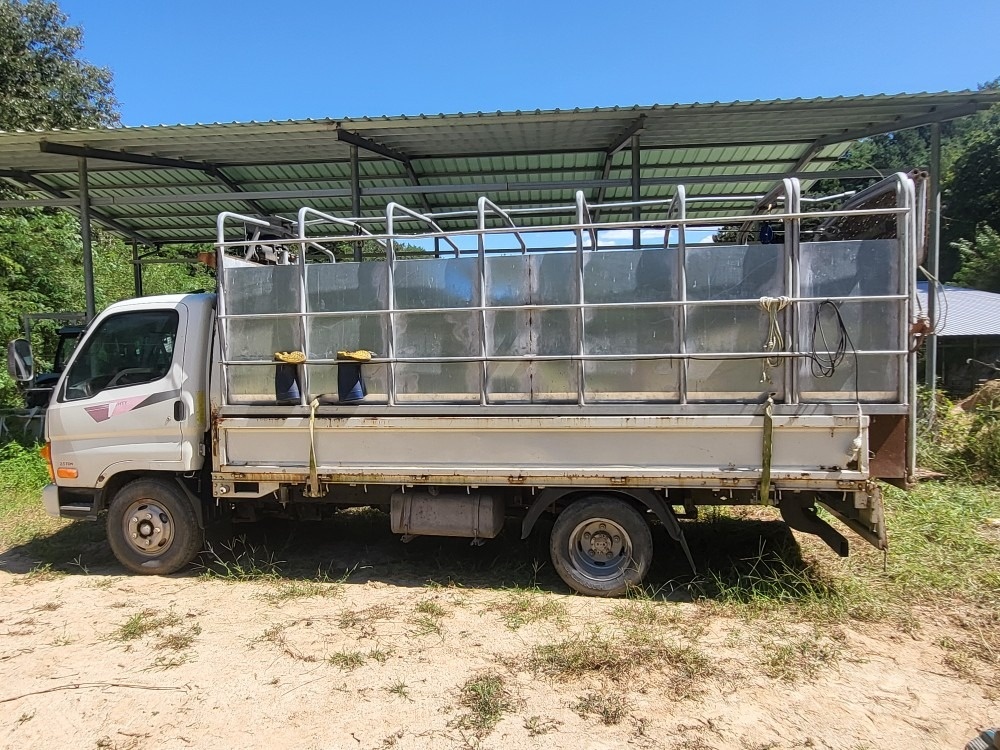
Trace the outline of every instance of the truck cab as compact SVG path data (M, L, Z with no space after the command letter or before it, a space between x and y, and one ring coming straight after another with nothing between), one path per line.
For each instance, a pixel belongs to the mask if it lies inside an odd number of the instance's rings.
M48 511L67 516L94 516L123 485L140 476L168 478L201 470L205 459L205 434L208 422L206 399L210 339L214 315L215 295L194 294L142 298L112 305L94 320L57 383L47 414L46 437L53 471L59 486L50 485L44 496Z

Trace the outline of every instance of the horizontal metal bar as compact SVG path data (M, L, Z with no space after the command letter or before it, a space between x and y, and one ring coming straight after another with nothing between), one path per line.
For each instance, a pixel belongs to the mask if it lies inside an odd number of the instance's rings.
M44 153L56 154L94 159L140 164L149 166L192 170L210 172L214 167L204 163L175 158L161 157L124 151L114 151L90 147L57 143L42 140L39 144L40 151Z
M93 206L138 205L244 202L248 200L290 200L352 197L350 189L339 189L218 192L183 195L114 197L94 197L91 202ZM601 187L616 188L629 188L631 183L628 179L616 180L572 180L541 182L501 182L464 185L428 185L362 189L361 196L399 196L421 194L468 194L566 189L570 190ZM643 186L743 183L748 182L772 182L789 176L804 180L835 179L855 179L882 176L875 170L849 170L833 172L768 173L753 175L715 175L660 178L642 177ZM0 207L30 207L37 204L30 200L0 203Z
M569 404L492 403L484 406L478 403L460 404L399 404L392 406L374 403L330 404L319 405L319 415L334 413L361 417L376 416L465 416L472 412L479 415L514 416L666 416L682 415L760 416L763 404L758 402L654 403L644 402L588 403L581 406L575 403ZM772 408L774 416L824 416L857 417L858 406L855 402L847 403L823 402L819 403L782 404L777 402ZM308 406L279 406L260 403L252 405L226 405L218 407L219 416L226 418L287 417L291 415L308 419L310 411ZM864 415L905 414L908 408L905 404L866 403L861 405Z
M747 299L713 300L668 300L644 302L568 303L513 305L472 305L465 307L405 308L338 311L316 311L273 313L226 314L217 316L221 320L249 320L352 317L374 315L389 315L500 311L506 312L556 310L597 309L676 308L699 307L758 306L761 299ZM788 304L833 302L852 303L867 303L909 300L909 295L873 295L871 296L809 297L790 299Z
M749 352L627 354L599 355L574 354L564 355L523 355L513 356L505 355L487 356L475 355L455 357L402 357L384 358L374 357L361 364L370 365L397 363L417 364L426 363L528 362L548 361L555 362L598 361L640 361L685 360L719 361L726 360L756 360L777 358L794 359L808 359L818 355L829 356L836 352L817 350L810 353L773 351ZM272 360L220 360L221 364L247 366L275 366L282 363ZM869 356L885 356L907 354L908 350L852 350L851 354L858 357ZM320 358L307 360L301 364L318 365L339 365L360 364L351 360Z

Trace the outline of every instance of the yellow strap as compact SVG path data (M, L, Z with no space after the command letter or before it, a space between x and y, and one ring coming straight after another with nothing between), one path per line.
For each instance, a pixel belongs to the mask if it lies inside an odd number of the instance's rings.
M774 403L773 397L768 397L764 412L764 418L762 442L762 464L759 501L763 505L769 504L770 480L773 444L772 436L773 430L772 408Z
M309 429L310 441L309 464L309 480L308 485L304 494L308 497L321 497L318 477L318 473L315 446L315 425L316 411L319 405L319 399L313 399L310 403L310 414Z

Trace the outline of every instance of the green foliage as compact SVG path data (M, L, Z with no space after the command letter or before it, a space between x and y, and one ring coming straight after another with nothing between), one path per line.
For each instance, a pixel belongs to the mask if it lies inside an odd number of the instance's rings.
M994 292L1000 291L1000 234L990 226L984 225L976 232L974 240L960 239L950 244L958 252L961 265L953 280L963 286ZM1000 191L1000 174L998 174L997 190ZM997 214L1000 219L1000 202L998 203ZM995 198L1000 201L1000 193ZM1000 142L996 148L1000 149Z
M82 249L79 220L68 212L26 211L0 213L0 340L3 344L22 334L21 316L27 313L83 311L86 306L82 267ZM132 297L134 293L131 248L114 235L97 231L93 248L96 307L100 310L114 302ZM151 295L215 289L214 277L202 265L172 264L149 264L143 269L144 294ZM56 324L40 324L32 342L39 364L50 363L54 353ZM0 407L19 405L19 399L14 385L4 370L0 375ZM163 255L177 257L180 252L167 246Z
M891 582L907 600L938 595L963 597L975 601L1000 602L1000 577L996 572L1000 563L1000 544L989 536L990 520L1000 517L1000 495L994 487L954 482L927 482L910 492L887 487L885 491L888 531L891 542L888 573Z
M25 447L15 442L0 445L0 497L7 497L14 494L33 493L37 494L48 481L48 473L45 463L34 447Z
M37 128L44 129L115 125L119 119L110 70L92 65L78 57L83 45L82 28L67 25L67 17L51 0L0 0L0 130Z

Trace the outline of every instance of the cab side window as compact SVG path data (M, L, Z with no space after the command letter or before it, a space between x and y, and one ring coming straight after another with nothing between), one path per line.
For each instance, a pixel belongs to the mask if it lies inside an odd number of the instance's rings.
M103 391L155 381L165 376L169 371L173 358L179 318L175 310L160 310L123 313L106 319L82 345L68 373L63 400L69 401L89 398Z

